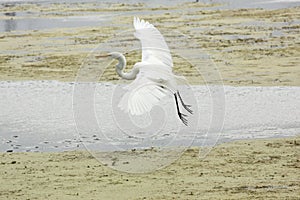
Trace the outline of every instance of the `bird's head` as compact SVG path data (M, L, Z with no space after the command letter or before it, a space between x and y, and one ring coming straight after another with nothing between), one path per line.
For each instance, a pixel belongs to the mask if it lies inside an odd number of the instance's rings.
M109 57L115 59L117 59L119 61L117 65L116 64L116 69L119 70L125 69L124 68L126 65L126 61L125 57L122 53L116 52L111 52L109 53L104 54L97 56L94 57L98 58L102 58Z
M116 59L117 59L122 56L123 56L123 54L118 52L109 52L111 53L102 54L104 55L94 56L97 58L101 58L110 57Z

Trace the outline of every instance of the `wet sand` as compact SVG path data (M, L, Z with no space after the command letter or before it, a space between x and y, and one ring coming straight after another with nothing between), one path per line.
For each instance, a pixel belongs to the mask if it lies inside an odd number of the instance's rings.
M203 159L198 159L198 149L188 149L181 158L171 165L158 171L145 174L129 174L115 171L101 164L88 153L83 151L76 151L57 153L1 153L0 170L1 177L0 194L0 199L298 199L300 187L300 176L299 172L300 162L300 142L299 138L263 140L240 141L218 145ZM128 163L133 161L128 159Z

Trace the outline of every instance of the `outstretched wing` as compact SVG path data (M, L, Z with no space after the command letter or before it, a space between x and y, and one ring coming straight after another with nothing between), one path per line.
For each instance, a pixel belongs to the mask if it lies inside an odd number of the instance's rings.
M139 65L139 73L134 81L125 88L129 91L122 97L118 105L120 109L133 115L140 115L151 111L152 108L159 103L161 99L165 97L169 92L167 88L162 86L164 83L172 81L172 70L173 64L171 55L168 47L163 37L159 31L150 23L135 17L134 20L134 26L136 30L135 35L140 41L142 46L142 61Z
M142 62L154 64L160 64L165 66L166 67L173 67L172 57L171 56L170 51L167 45L163 36L162 35L153 25L146 21L140 19L136 17L134 17L134 27L136 31L134 34L136 38L140 40L142 47Z

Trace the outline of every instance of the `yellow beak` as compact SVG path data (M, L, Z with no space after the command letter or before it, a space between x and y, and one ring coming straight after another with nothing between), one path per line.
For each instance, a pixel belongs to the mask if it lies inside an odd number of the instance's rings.
M110 56L108 54L105 54L101 55L95 56L95 58L102 58Z

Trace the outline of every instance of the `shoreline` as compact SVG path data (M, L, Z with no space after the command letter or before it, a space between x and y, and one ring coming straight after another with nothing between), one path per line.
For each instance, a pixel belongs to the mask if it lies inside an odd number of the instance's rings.
M220 87L199 85L183 86L178 88L183 96L194 107L194 115L189 117L190 126L185 129L178 118L171 98L167 98L162 102L163 108L168 111L168 118L163 110L155 109L150 113L153 125L142 121L151 119L147 114L131 120L142 123L140 128L131 128L130 123L125 123L128 116L116 107L119 100L115 95L123 93L122 85L115 85L111 83L89 83L78 84L55 81L29 81L27 82L0 82L0 104L5 106L1 107L0 120L2 133L0 137L1 151L11 150L18 151L57 151L69 149L76 149L83 142L88 148L105 151L118 147L122 149L127 149L166 145L171 146L177 145L190 146L193 141L195 145L205 145L214 144L215 140L228 141L237 139L256 138L264 138L280 136L293 136L299 133L299 109L300 87L280 86L266 87L238 86L240 87L228 86ZM226 116L218 120L210 121L214 115L213 108L214 104L212 100L213 97L218 99L227 98L219 104L218 116ZM84 126L78 119L83 116L92 122L87 125L94 126L92 130L85 131ZM94 107L88 110L81 110L89 101ZM160 121L165 121L164 125L157 123ZM95 119L101 124L93 123ZM121 131L120 126L125 132Z

